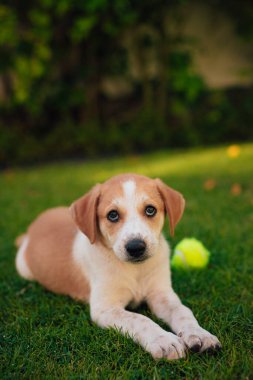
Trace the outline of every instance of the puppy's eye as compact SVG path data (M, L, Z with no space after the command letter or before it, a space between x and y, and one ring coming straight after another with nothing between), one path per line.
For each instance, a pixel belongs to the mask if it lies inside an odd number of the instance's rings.
M107 219L112 222L114 222L112 223L118 222L119 218L119 214L118 211L114 210L111 210L107 215Z
M145 213L148 217L152 217L155 216L155 215L157 211L155 207L150 205L148 205L145 209Z

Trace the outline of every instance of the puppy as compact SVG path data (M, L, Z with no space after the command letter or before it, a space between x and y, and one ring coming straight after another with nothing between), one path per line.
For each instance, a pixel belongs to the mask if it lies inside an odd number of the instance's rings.
M182 216L185 204L183 196L157 179L152 179L134 174L123 174L112 178L102 184L98 184L71 205L70 209L62 207L48 210L41 214L29 227L27 233L17 239L18 251L16 259L16 267L20 275L29 280L35 280L53 292L68 295L81 301L90 303L91 318L101 327L114 327L122 332L128 334L155 358L177 359L184 357L187 349L195 351L218 350L221 346L219 340L207 331L200 327L191 310L182 304L172 288L169 263L169 246L162 233L166 212L169 218L171 235ZM174 334L165 330L145 316L125 310L126 306L135 307L143 301L147 303L153 313L169 325Z

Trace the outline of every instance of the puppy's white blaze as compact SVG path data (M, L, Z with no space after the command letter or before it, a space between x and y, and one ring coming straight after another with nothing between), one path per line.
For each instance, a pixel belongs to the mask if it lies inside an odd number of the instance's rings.
M124 201L125 207L127 211L127 220L121 231L120 236L121 234L121 239L123 238L127 239L131 234L138 233L141 229L139 225L139 217L136 208L137 204L136 183L132 180L129 180L123 183L124 198Z
M32 280L35 278L34 277L26 262L25 257L25 252L29 242L29 240L28 236L26 236L23 241L17 253L16 258L16 268L20 276L28 280Z
M127 211L127 220L124 225L122 231L125 238L129 235L136 231L136 228L139 223L138 222L138 214L136 208L137 204L136 183L132 180L129 180L123 183L124 199L124 204Z
M136 183L132 180L128 180L123 183L123 189L125 198L129 201L133 201L134 195L135 195L136 187Z
M136 184L133 180L129 180L123 183L124 196L125 196L124 202L127 212L127 220L125 224L122 229L121 236L123 238L127 238L131 235L141 235L143 238L148 236L150 234L150 230L147 228L147 224L142 221L138 212L137 208L139 204L145 200L146 196L142 193L137 193L136 188Z

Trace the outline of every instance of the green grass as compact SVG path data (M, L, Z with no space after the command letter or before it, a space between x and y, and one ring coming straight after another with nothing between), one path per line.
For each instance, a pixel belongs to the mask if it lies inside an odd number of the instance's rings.
M8 170L0 173L0 352L0 379L197 379L250 379L253 375L252 329L253 299L253 144L241 145L241 155L235 159L229 158L225 147L176 153L164 152L148 155L92 162L55 164L27 169ZM88 306L75 302L67 297L51 294L37 284L28 282L18 277L14 267L15 248L13 242L16 236L23 231L38 213L47 208L63 204L68 205L95 183L122 171L131 171L161 178L184 194L187 204L184 217L176 229L175 238L170 239L166 228L165 232L173 247L184 236L194 236L203 241L212 253L209 267L199 272L182 273L173 271L173 285L184 303L191 307L202 326L218 336L224 349L215 356L190 354L185 359L173 362L155 361L129 338L122 336L113 330L104 330L96 326L90 319ZM211 190L205 190L203 184L208 179L216 180L216 187ZM231 187L236 183L240 184L242 192L238 195L231 194ZM139 311L151 317L151 313L143 306ZM164 327L165 325L153 318Z

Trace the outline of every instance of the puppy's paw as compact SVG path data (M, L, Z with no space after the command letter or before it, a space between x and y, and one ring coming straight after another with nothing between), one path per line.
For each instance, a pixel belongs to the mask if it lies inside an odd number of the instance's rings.
M212 353L213 353L221 349L221 344L216 336L215 336L211 334L207 331L200 327L197 328L189 329L183 331L178 334L178 336L182 338L185 344L191 351L196 352L202 352L206 351Z
M151 353L152 357L156 359L165 358L169 360L173 360L185 357L185 349L184 342L174 334L167 332L163 333L163 334L158 336L146 346L146 350Z

